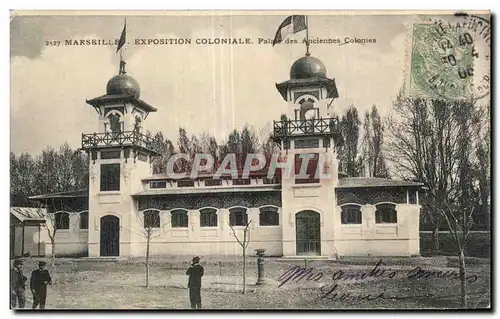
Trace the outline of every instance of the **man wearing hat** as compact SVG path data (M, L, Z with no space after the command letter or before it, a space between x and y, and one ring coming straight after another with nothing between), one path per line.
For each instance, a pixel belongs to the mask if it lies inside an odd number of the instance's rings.
M19 259L15 259L13 263L13 267L10 272L11 282L11 307L14 308L16 307L16 301L18 304L18 308L25 308L25 292L27 277L23 275L22 269L23 261Z
M187 269L186 273L189 277L188 283L190 300L192 309L201 309L201 278L204 273L204 269L199 263L201 258L197 257L193 257L191 266Z
M40 309L44 309L46 300L47 289L47 285L51 283L51 278L49 272L45 268L46 262L40 260L39 264L39 268L33 271L31 275L30 286L33 296L33 303L32 310L37 308L38 304Z

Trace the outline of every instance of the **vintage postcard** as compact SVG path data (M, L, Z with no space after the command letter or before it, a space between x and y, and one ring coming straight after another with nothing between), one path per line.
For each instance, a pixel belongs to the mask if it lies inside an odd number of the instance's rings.
M329 11L325 12L123 11L12 11L10 26L10 142L10 253L11 309L204 309L338 310L361 309L491 309L491 194L490 94L491 36L490 11Z

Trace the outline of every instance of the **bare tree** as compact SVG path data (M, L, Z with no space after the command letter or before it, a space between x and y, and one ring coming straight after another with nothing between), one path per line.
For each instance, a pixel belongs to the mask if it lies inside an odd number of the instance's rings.
M449 231L452 236L459 262L459 277L461 284L461 304L462 308L467 308L466 276L465 251L471 228L473 224L472 216L476 205L473 203L463 207L454 203L450 203L446 202L445 204L435 208L445 219L449 228Z
M139 211L137 215L137 224L140 226L138 227L131 226L130 232L139 236L146 240L145 265L145 285L147 289L149 287L150 257L150 244L153 239L164 234L167 228L171 221L161 224L160 215L160 211L156 210L148 209L143 211Z
M245 223L245 227L243 230L243 239L238 238L238 237L234 228L229 221L228 224L232 231L234 237L242 248L243 264L242 274L243 278L243 294L246 294L246 251L250 242L250 229L249 227L252 222L253 221L248 221Z

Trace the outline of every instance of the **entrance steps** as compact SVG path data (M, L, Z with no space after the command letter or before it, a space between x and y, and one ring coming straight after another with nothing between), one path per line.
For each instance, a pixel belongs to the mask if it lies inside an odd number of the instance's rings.
M312 260L337 260L337 258L330 256L325 256L307 255L296 256L291 255L293 256L282 256L281 259L288 260L305 260L303 259Z

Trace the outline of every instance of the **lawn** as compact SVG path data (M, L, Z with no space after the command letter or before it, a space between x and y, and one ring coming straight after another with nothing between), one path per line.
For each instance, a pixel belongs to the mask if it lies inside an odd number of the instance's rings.
M307 268L313 268L312 275L299 281L291 279L278 288L287 276L283 273L295 266L304 267L304 261L285 260L277 258L267 258L265 266L267 286L256 286L256 262L253 257L247 264L248 271L247 275L248 291L246 295L241 294L242 285L241 272L242 262L235 258L218 259L207 257L201 262L205 269L202 291L202 301L204 309L335 309L358 308L459 308L460 281L452 276L445 277L454 270L458 272L456 259L449 257L385 258L374 273L378 258L349 258L338 261L307 261ZM49 267L54 279L53 285L49 286L46 308L69 309L189 309L186 269L189 264L185 258L152 259L150 277L150 288L145 287L144 261L139 259L127 259L116 261L100 261L85 259L58 259L55 268ZM468 284L469 308L488 308L490 301L490 267L488 259L470 258L468 262L468 274L473 282ZM38 258L28 258L22 268L27 275L37 266ZM31 295L27 294L27 309L32 303ZM327 294L337 283L337 287L331 293ZM441 271L440 275L430 271ZM331 278L335 274L336 282Z

